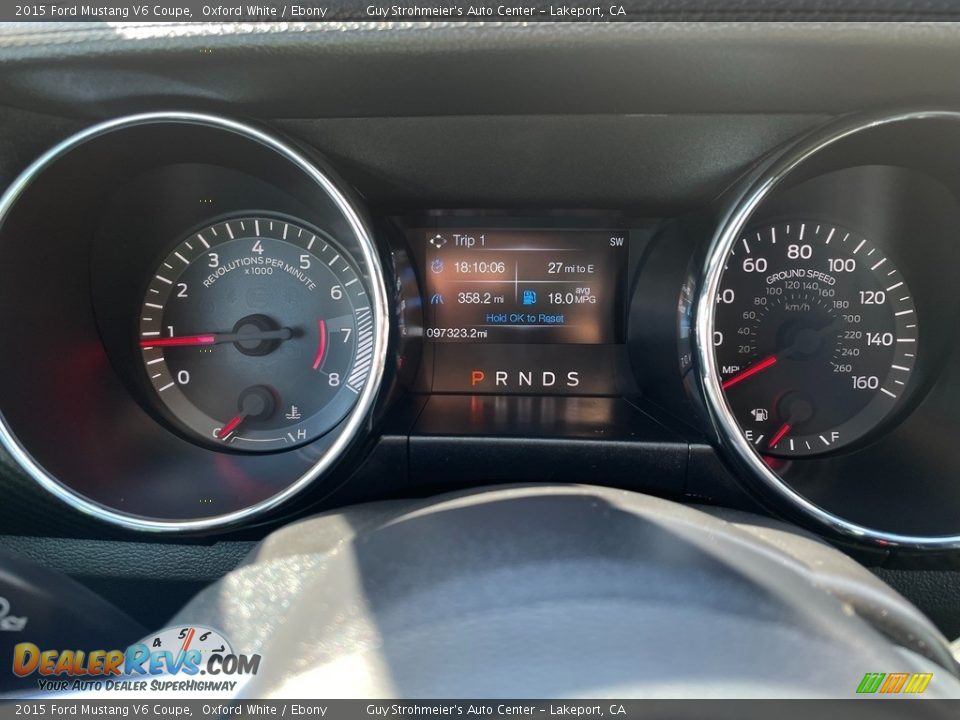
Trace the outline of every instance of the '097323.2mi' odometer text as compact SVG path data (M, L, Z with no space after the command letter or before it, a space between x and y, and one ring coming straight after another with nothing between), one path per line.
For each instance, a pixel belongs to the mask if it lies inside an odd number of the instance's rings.
M730 252L718 289L713 340L721 385L728 404L746 438L761 454L777 456L810 456L834 451L867 436L888 417L904 398L908 380L917 360L918 322L910 290L891 258L873 242L840 226L798 220L759 227L743 234Z

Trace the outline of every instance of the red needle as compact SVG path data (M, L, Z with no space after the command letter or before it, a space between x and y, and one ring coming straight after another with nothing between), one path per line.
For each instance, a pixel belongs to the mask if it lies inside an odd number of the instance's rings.
M195 335L169 337L149 339L140 339L140 348L146 348L176 346L192 346L222 344L247 341L253 342L274 341L283 341L291 339L295 334L291 328L281 328L274 330L256 330L244 329L240 332L232 333L211 333Z
M791 431L791 426L789 423L785 423L776 433L771 439L767 447L773 448Z
M322 363L324 358L327 342L327 334L325 321L321 319L318 322L319 339L317 352L312 366L315 371Z
M774 365L777 361L777 355L772 355L722 382L722 388L726 390L746 379Z
M141 340L139 345L143 348L152 347L187 346L207 345L215 344L217 339L216 336L212 335L198 335L161 338Z
M246 415L242 414L235 417L226 424L221 429L217 434L218 439L224 440L228 436L243 422Z

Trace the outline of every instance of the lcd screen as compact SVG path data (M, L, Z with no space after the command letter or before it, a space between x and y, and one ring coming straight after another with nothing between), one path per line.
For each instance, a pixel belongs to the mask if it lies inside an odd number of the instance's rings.
M615 230L456 229L420 230L424 239L425 333L428 339L438 342L553 344L611 344L617 342L627 254L627 233Z

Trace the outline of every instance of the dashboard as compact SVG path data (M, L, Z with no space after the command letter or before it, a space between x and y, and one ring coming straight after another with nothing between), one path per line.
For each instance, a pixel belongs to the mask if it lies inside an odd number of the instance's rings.
M373 501L429 497L504 484L582 483L636 491L694 505L785 519L853 555L913 600L950 635L958 635L956 556L960 538L958 471L958 301L952 269L960 259L956 27L930 24L708 23L490 25L334 23L320 25L116 26L100 23L0 28L0 254L0 321L8 339L0 356L0 544L82 577L126 600L131 586L160 623L177 602L236 565L253 542L294 520Z
M156 112L109 119L62 140L21 173L0 201L0 239L7 259L0 273L0 314L19 341L2 361L0 440L23 473L74 508L126 529L159 532L209 532L263 520L329 494L373 453L386 428L405 421L411 476L424 485L447 474L460 483L557 480L621 482L642 467L669 466L685 448L663 438L698 429L750 498L829 536L855 543L944 550L960 543L952 452L956 297L941 273L958 262L959 186L947 148L960 148L960 116L946 109L855 116L824 125L772 152L708 206L666 218L567 207L538 212L426 207L405 215L376 214L316 149L264 125L206 113ZM672 496L688 491L681 473L654 470L633 484ZM379 480L387 494L408 491L386 472Z

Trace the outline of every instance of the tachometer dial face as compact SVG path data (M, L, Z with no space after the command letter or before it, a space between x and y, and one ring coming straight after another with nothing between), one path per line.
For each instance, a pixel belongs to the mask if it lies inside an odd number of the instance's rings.
M208 226L181 241L158 268L149 283L141 309L139 342L146 372L157 398L183 431L209 445L251 452L276 451L308 443L335 427L352 408L372 365L373 319L364 279L351 259L325 234L295 221L266 217L239 217Z
M871 241L844 228L824 223L797 221L759 227L743 235L730 252L717 297L714 343L721 384L729 405L747 440L762 454L776 456L809 456L835 451L868 435L893 413L904 398L911 373L916 364L919 337L916 311L908 285L888 255Z

